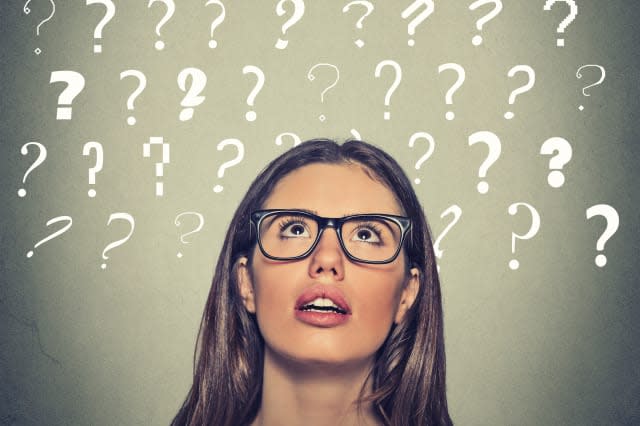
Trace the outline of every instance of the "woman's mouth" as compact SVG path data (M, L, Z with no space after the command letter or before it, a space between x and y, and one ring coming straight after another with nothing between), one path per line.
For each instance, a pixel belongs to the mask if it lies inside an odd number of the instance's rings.
M295 307L295 317L302 322L317 327L332 327L340 325L349 320L351 316L351 311L349 306L340 290L332 286L316 285L307 289L298 297Z

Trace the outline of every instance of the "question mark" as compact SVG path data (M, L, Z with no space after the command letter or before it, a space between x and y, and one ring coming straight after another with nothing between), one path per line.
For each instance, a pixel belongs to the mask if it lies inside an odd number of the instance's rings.
M208 5L215 4L221 8L221 14L216 17L213 21L210 26L210 35L211 39L208 44L211 49L216 48L217 46L217 41L213 39L213 35L214 31L225 19L226 15L225 6L218 0L208 0L205 6L210 6Z
M423 132L415 132L410 138L409 143L409 147L413 148L416 140L421 138L426 140L428 143L428 148L426 153L419 158L415 165L415 169L419 170L422 164L433 154L435 146L435 142L433 138L429 133ZM419 177L414 179L415 184L420 184L421 181Z
M193 118L194 111L193 107L197 106L203 103L206 97L199 95L205 87L207 82L207 76L203 71L197 68L184 68L179 74L177 79L179 88L183 91L188 91L181 102L181 106L186 107L182 109L179 115L180 121L187 121ZM191 76L191 84L187 90L186 80Z
M438 71L440 73L445 70L453 70L457 72L458 77L455 83L447 92L445 96L445 100L447 105L453 104L453 94L461 87L465 80L466 74L464 68L460 65L456 63L447 63L439 66ZM452 120L456 117L452 110L445 113L446 120Z
M185 241L185 237L200 231L202 228L204 223L204 219L203 215L197 212L184 212L177 215L174 221L176 226L181 226L180 217L184 215L195 215L199 220L199 224L194 230L184 234L181 234L180 239L181 243L185 244L189 244L189 241ZM182 252L178 252L177 255L178 258L182 258L183 256Z
M128 97L127 104L127 109L131 111L134 109L134 102L138 96L142 93L146 86L147 81L145 75L141 71L130 69L120 73L120 78L121 80L127 77L134 77L138 79L138 85L134 92ZM127 119L127 123L130 125L134 125L136 122L136 118L130 115Z
M356 0L352 1L343 7L342 12L345 13L350 10L351 5L359 5L364 7L367 9L364 15L363 14L356 23L356 27L359 29L363 29L363 22L366 17L370 15L374 8L373 4L371 2L362 0ZM363 47L365 43L360 38L354 42L359 48Z
M511 204L508 208L508 213L513 216L517 213L519 207L522 206L526 207L530 212L532 217L532 221L531 225L529 229L525 235L519 235L512 232L512 254L515 254L515 249L516 239L526 240L530 239L537 234L540 227L540 215L534 207L527 203L521 202ZM509 260L509 266L511 270L517 270L519 267L519 261L515 259Z
M55 4L53 0L49 0L51 4L52 8L52 10L51 14L37 25L36 30L36 36L40 36L40 28L43 24L47 22L54 16L55 12ZM29 4L31 0L28 0L25 4L23 8L23 12L28 15L31 11L27 4ZM38 56L43 51L39 48L35 48L34 51Z
M484 25L492 19L496 17L501 11L503 7L501 0L477 0L469 6L469 10L475 11L478 7L493 3L494 7L491 12L476 21L476 27L480 32ZM483 39L481 35L477 35L472 38L472 45L478 46L482 43Z
M569 24L573 22L577 16L578 12L578 7L574 0L547 0L543 8L546 12L551 10L552 5L559 1L566 3L570 8L570 13L559 25L556 31L558 33L564 33ZM558 37L557 42L557 47L564 47L564 39Z
M548 182L551 187L558 188L564 184L565 179L561 169L572 159L572 148L569 142L563 138L559 137L552 137L543 143L540 150L540 154L547 155L557 154L549 160L549 168L554 170L548 174Z
M149 143L143 143L143 157L150 158L151 154L151 145L160 145L162 148L162 161L156 164L155 171L157 177L161 177L164 175L163 170L163 166L170 163L170 144L163 141L163 137L149 137ZM163 182L156 182L156 196L163 196Z
M340 74L339 70L335 65L326 63L318 63L311 67L311 68L308 72L307 77L309 81L313 81L316 78L312 71L319 66L326 66L334 69L336 73L336 77L335 81L321 92L321 103L325 102L324 101L324 95L327 91L336 86L336 85L340 78ZM322 113L319 117L319 121L323 122L327 119Z
M263 71L259 67L252 65L247 65L243 67L243 74L252 73L256 75L257 80L256 84L250 93L246 101L249 106L253 106L254 104L255 98L260 91L263 87L265 82L265 76ZM255 111L248 111L245 115L246 120L251 122L255 120L257 115Z
M580 80L582 77L581 70L586 67L596 67L600 69L601 73L601 77L597 82L587 86L582 89L583 96L589 96L591 95L585 91L594 86L601 84L604 80L606 76L606 72L605 68L600 65L594 64L588 64L582 66L577 70L576 77ZM578 109L581 111L584 110L584 106L580 105Z
M46 222L46 226L48 227L53 224L63 221L69 222L66 225L50 235L36 243L33 248L35 249L46 242L51 240L67 231L72 225L72 218L69 216L60 216L53 218ZM34 253L32 249L31 251L27 252L26 257L31 258Z
M67 87L62 91L58 98L58 105L56 119L59 120L70 120L72 117L72 109L71 105L76 96L82 91L85 85L85 80L82 74L74 71L65 70L61 71L55 71L51 72L50 83L64 82L67 83ZM61 107L61 105L68 105L68 107Z
M300 20L304 14L305 8L304 0L280 0L277 4L276 8L276 12L278 16L283 16L286 12L283 6L287 1L290 1L294 6L294 12L292 16L286 21L281 30L283 35L285 34L287 30ZM288 40L285 40L278 38L275 47L279 49L285 49L288 44Z
M226 145L230 145L235 146L237 150L237 154L235 158L222 164L218 169L217 174L218 178L223 178L225 170L241 162L244 157L244 145L240 140L231 138L232 139L226 139L217 144L217 151L222 151ZM223 186L218 184L213 189L214 192L219 193L223 191Z
M167 10L166 10L165 14L155 27L155 31L159 38L161 36L160 31L163 25L170 20L175 12L175 4L173 0L149 0L148 8L151 8L152 4L156 2L160 2L166 5ZM161 40L157 40L154 45L156 50L163 50L165 46L164 42Z
M359 132L355 129L351 129L350 132L351 135L357 140L362 140L362 138Z
M450 230L459 220L462 215L462 210L457 204L453 204L440 215L440 219L452 213L453 218L449 224L445 227L439 236L438 236L433 245L434 253L438 259L442 258L444 251L440 249L440 244L445 235L447 235ZM439 272L439 265L438 270Z
M387 91L385 96L384 105L388 107L390 103L391 96L399 85L402 79L402 71L400 65L396 62L392 60L383 60L377 64L374 74L376 78L380 78L382 67L389 66L394 69L395 75L393 83ZM389 111L385 111L383 115L385 120L389 120L391 116Z
M586 218L590 219L596 215L604 216L606 220L606 229L597 241L596 247L598 251L603 251L606 243L615 233L619 226L619 215L615 208L606 204L600 204L589 207L586 211ZM600 254L595 257L595 262L598 267L604 267L608 261L604 254Z
M289 132L285 132L278 135L277 136L275 140L275 144L279 146L283 146L283 137L287 136L293 139L294 143L293 144L294 147L298 145L302 142L299 136L294 133Z
M102 253L102 257L105 261L110 258L105 254L116 247L123 245L130 238L134 231L135 225L135 220L130 214L122 212L112 213L108 219L107 226L110 225L113 220L124 220L128 222L130 226L130 229L128 233L125 237L110 243L106 246ZM106 269L106 263L102 263L101 266L102 270Z
M516 89L512 91L509 97L508 101L509 105L513 105L515 103L515 99L518 95L526 92L533 88L535 84L535 71L530 66L526 65L517 65L509 70L508 75L510 78L514 77L516 73L521 72L525 72L528 76L528 80L527 84ZM509 111L504 114L505 119L511 119L514 117L514 113Z
M403 19L407 19L418 10L421 6L425 6L425 9L420 13L412 20L408 23L408 34L412 36L415 34L415 29L434 12L435 8L434 1L432 0L416 0L401 12L401 16ZM408 41L408 46L415 46L415 40L410 38Z
M96 165L89 169L89 184L91 185L95 184L95 174L102 170L103 166L103 146L98 142L92 141L86 143L83 147L83 156L87 156L91 154L91 150L96 150ZM88 196L93 198L96 194L95 188L94 190L93 188L88 191Z
M489 153L487 157L481 165L478 174L480 178L485 178L488 170L499 157L501 152L501 142L497 135L489 131L478 131L469 136L468 141L469 146L473 145L479 142L482 142L488 145L489 149ZM478 183L477 188L478 192L485 195L489 189L489 185L485 180Z
M105 14L96 27L94 31L94 39L102 39L102 31L108 22L112 19L115 14L116 9L114 4L112 0L86 0L86 5L100 4L104 5L106 9ZM102 53L102 46L94 41L94 45L93 50L94 53Z
M47 155L47 151L46 147L38 142L33 141L26 143L22 146L20 151L22 155L28 155L29 145L34 145L39 148L39 153L37 158L35 162L31 165L25 173L22 180L23 184L25 184L27 176L36 168L45 161ZM27 191L23 188L18 189L18 196L22 198L26 195Z

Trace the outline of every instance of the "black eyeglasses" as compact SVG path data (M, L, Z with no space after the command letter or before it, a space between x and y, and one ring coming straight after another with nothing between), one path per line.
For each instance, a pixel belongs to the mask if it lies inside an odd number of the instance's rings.
M382 264L391 262L398 256L407 232L410 228L412 222L407 217L385 214L359 214L336 218L321 217L304 210L271 209L256 211L251 214L251 222L256 226L258 244L264 256L274 260L293 260L305 258L314 250L325 228L330 227L334 228L343 251L352 260L363 263Z

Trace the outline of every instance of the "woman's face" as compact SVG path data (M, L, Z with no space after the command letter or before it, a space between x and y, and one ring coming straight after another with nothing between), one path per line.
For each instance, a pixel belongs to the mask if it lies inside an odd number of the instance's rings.
M418 270L414 268L407 275L404 250L389 264L368 264L351 261L342 250L334 228L328 227L322 234L318 244L310 255L301 260L279 261L267 259L256 245L251 266L247 265L246 258L241 259L238 280L246 309L255 314L265 342L265 350L286 359L303 363L355 363L369 362L388 334L393 323L399 323L414 300L419 285ZM403 211L388 188L368 176L359 165L312 164L297 169L281 179L265 202L263 209L300 209L309 210L320 216L335 217L366 213L383 213L403 216ZM309 299L315 299L317 305L331 301L342 307L346 314L309 309ZM303 309L300 303L308 303Z

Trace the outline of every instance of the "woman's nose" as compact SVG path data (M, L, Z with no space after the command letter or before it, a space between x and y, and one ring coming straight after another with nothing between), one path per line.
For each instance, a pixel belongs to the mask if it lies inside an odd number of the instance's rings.
M315 278L325 275L331 275L333 280L342 280L344 277L344 255L335 228L326 228L323 232L318 243L311 254L311 258L309 268L309 275Z

